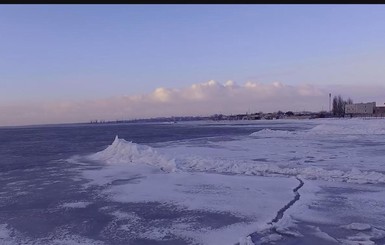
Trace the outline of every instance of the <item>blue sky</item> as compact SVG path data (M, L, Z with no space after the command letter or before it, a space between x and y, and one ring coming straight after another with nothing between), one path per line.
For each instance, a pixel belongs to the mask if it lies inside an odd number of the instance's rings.
M384 86L385 68L385 5L1 5L0 10L0 102L5 106L21 105L32 103L52 103L56 101L71 103L76 101L95 100L120 96L150 95L156 88L180 89L214 80L222 84L229 80L242 84L248 82L269 83L280 82L288 86L312 85L326 90L335 86Z

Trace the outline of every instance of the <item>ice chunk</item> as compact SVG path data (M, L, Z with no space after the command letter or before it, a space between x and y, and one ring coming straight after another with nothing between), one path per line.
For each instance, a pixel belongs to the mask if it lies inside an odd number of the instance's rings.
M324 240L336 243L340 243L337 240L325 232L322 231L319 227L315 227L315 230L314 235Z
M239 239L239 245L254 245L254 243L252 241L250 236L246 236L248 237L243 237Z

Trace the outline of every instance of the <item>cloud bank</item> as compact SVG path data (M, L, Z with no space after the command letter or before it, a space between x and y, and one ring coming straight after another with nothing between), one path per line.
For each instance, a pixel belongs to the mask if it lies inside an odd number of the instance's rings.
M4 105L0 107L0 125L20 125L54 123L87 122L91 120L117 120L169 116L209 115L217 113L229 114L251 112L271 112L280 110L285 111L289 110L298 111L315 111L328 110L328 94L332 91L353 97L363 90L359 87L346 87L322 88L307 84L293 86L277 82L271 83L249 82L239 85L232 81L222 84L212 80L207 82L194 84L185 88L157 88L152 93L139 95L132 95L84 101L60 102L41 104ZM370 101L376 101L369 96L375 94L379 99L378 91L385 91L381 88L366 88L362 96L367 96Z

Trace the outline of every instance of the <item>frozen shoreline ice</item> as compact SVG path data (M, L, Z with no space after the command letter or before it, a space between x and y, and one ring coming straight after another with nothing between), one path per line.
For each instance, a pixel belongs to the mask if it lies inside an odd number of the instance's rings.
M369 121L361 120L320 120L315 123L313 128L294 131L270 129L263 129L241 139L222 142L207 141L208 146L197 141L187 141L178 145L171 144L156 148L139 145L119 139L119 150L115 150L114 147L118 148L116 141L104 151L94 154L93 160L104 161L110 164L116 163L123 169L125 164L135 162L139 164L145 163L154 166L161 167L171 163L173 171L177 171L176 175L189 175L194 172L192 176L202 175L208 177L209 173L236 174L243 178L249 175L254 175L275 177L280 176L296 176L309 180L322 180L363 184L372 184L385 183L385 176L379 167L377 172L363 168L362 158L345 152L341 155L342 151L335 152L337 160L330 160L331 164L341 161L341 165L318 164L316 159L321 159L330 154L328 147L339 146L342 139L344 144L351 141L361 144L360 140L377 142L381 140L379 136L385 134L384 120ZM112 186L106 193L117 201L121 202L144 201L179 202L186 197L176 196L172 197L162 195L158 196L150 194L143 197L144 193L133 194L132 190L127 192L128 185ZM147 173L144 174L145 178L138 181L139 185L151 179L149 186L156 186L156 182L162 183L163 187L167 186L162 179L156 180ZM314 234L322 239L333 241L335 240L316 226ZM302 203L296 205L305 209L311 200L312 194L308 192L307 197L303 197ZM290 151L296 160L289 160L292 164L287 164L287 155L280 154L281 149L284 153ZM246 237L248 233L244 233L240 241L246 244L251 241ZM170 192L166 189L158 190L157 193L163 193ZM236 208L232 207L225 211L236 212ZM95 180L88 171L88 178ZM327 148L323 152L319 150L323 147ZM375 170L378 165L371 164ZM193 177L184 176L186 180ZM194 190L195 186L186 189ZM317 187L310 190L315 192ZM346 158L353 163L347 162ZM348 145L346 149L352 148ZM131 167L129 171L134 171ZM140 171L135 174L140 175ZM251 208L248 213L252 213ZM109 173L111 177L111 168Z
M250 242L249 235L257 231L265 237L251 237L256 243L266 241L280 245L290 240L286 234L296 235L292 241L304 244L311 238L316 239L321 244L332 244L334 239L341 243L354 244L361 240L368 244L385 244L383 211L385 207L384 180L384 120L334 119L288 121L216 124L199 124L155 127L151 132L161 132L161 136L140 139L142 132L131 139L132 132L126 133L134 125L94 127L78 138L70 139L77 131L65 137L49 139L48 148L55 154L69 142L74 145L61 150L71 152L61 159L78 154L67 161L61 160L49 161L44 152L34 158L25 158L25 166L9 165L1 180L2 186L0 232L0 244L6 240L9 244L69 244L73 243L98 244L133 242L188 244L195 242L201 244L232 244L238 242ZM292 188L298 185L294 177L299 177L306 183L299 191L301 198L287 209L274 228L282 234L269 233L271 226L266 224L293 198ZM190 133L185 137L164 137L164 129ZM20 154L30 154L27 147L20 142ZM116 133L124 137L109 141ZM96 153L104 144L106 149ZM67 128L58 134L67 134ZM211 136L205 138L207 131ZM98 129L100 134L93 135Z

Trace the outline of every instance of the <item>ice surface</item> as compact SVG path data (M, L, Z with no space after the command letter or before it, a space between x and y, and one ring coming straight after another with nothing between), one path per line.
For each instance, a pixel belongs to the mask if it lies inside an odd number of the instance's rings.
M105 193L114 200L121 202L158 202L174 204L192 210L206 210L218 212L229 212L248 218L257 217L262 221L268 223L275 215L275 211L283 206L285 203L293 197L292 190L298 182L294 179L282 178L259 178L244 176L227 176L214 174L186 173L170 174L166 178L161 174L156 174L148 175L135 184L131 183L113 186ZM233 197L229 200L229 196ZM249 198L253 195L253 199Z
M196 240L199 244L220 244L237 243L240 236L245 236L259 229L266 229L266 224L274 218L278 210L294 197L292 190L299 182L294 178L280 178L200 173L179 172L167 173L158 170L154 167L149 165L135 164L129 165L120 163L108 165L104 168L84 171L84 176L92 181L93 185L103 185L107 187L100 193L110 200L119 203L160 203L184 212L190 211L191 215L207 212L225 217L232 217L238 220L224 227L201 227L194 225L188 220L181 223L171 223L169 227L161 226L155 226L149 231L142 234L143 238L162 239L168 234L172 234ZM120 220L124 219L135 221L136 226L145 226L146 221L141 219L134 215L119 212L112 214ZM128 224L124 224L120 229L127 230L134 229Z
M116 212L110 213L118 220L130 221L117 228L128 232L134 229L132 222L148 231L141 233L142 238L164 240L171 235L188 238L200 244L230 244L238 242L245 244L252 241L247 236L254 232L270 228L268 224L281 208L293 198L293 188L299 184L295 177L301 178L306 184L298 192L301 197L274 226L278 232L299 238L308 235L296 230L293 220L319 224L331 225L348 233L341 238L317 226L310 233L314 236L332 243L337 241L349 244L375 244L375 239L380 239L384 236L382 215L384 193L380 187L385 183L384 150L385 119L373 120L352 119L332 120L321 119L297 122L307 124L310 128L293 131L277 129L272 127L229 140L203 139L178 141L159 144L152 147L138 144L116 137L113 143L104 150L88 157L90 159L105 163L102 169L83 170L83 177L91 181L84 188L94 185L102 186L101 193L105 198L115 203L159 203L177 211L186 210L192 214L199 212L210 212L216 214L234 215L242 220L223 227L197 226L194 219L185 218L171 221L168 226L152 224L151 230L146 224L146 220L134 213ZM284 239L280 234L266 234L263 238L267 242ZM355 220L356 216L369 218L370 222L363 224L361 220ZM333 194L336 190L342 193Z

